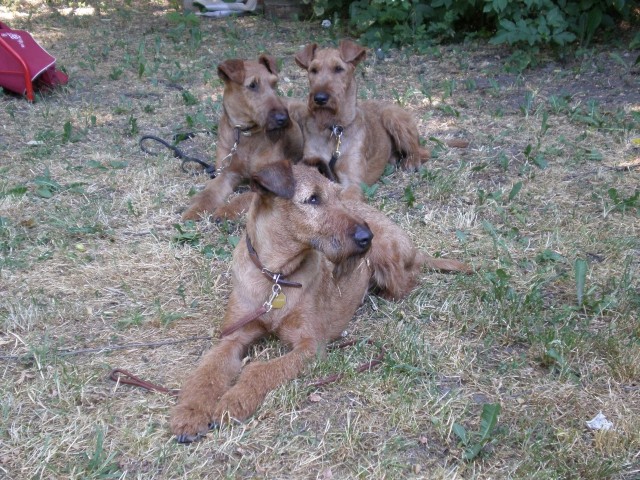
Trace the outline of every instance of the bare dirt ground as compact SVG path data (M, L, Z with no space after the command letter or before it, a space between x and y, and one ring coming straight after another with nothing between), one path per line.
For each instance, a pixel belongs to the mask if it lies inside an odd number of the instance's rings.
M292 55L306 43L335 44L344 33L309 22L273 20L258 16L196 21L175 13L167 2L114 2L97 10L89 4L64 8L57 2L22 1L0 6L0 21L30 31L70 76L69 85L40 95L34 104L12 94L0 94L0 475L11 478L635 478L640 474L640 223L639 218L640 70L623 36L618 45L598 46L562 63L548 57L538 68L515 75L504 70L509 51L480 42L431 47L425 54L395 50L371 56L358 69L359 96L397 102L414 113L424 140L436 155L418 174L390 170L380 183L366 191L367 198L406 229L419 247L432 254L455 257L475 265L478 274L466 277L424 271L422 284L405 302L391 303L369 296L352 323L348 338L384 342L387 353L379 371L356 375L353 369L377 352L367 345L330 354L299 379L273 393L249 423L224 427L189 448L175 444L166 426L174 398L112 383L106 378L113 367L125 368L166 387L177 388L216 334L229 291L229 256L242 231L242 224L180 224L180 213L205 179L183 173L171 155L149 156L140 151L138 139L147 132L169 139L179 131L210 131L180 145L205 160L213 159L222 91L215 65L227 58L254 58L263 51L281 59L280 89L285 96L304 97L308 91L304 72L296 67ZM276 340L258 344L246 361L273 358L285 350ZM311 380L336 371L348 374L341 382L318 389L307 386ZM590 430L585 423L601 411L614 425L610 431ZM443 149L438 142L455 136L471 141L469 149ZM501 405L495 426L486 424L483 409Z

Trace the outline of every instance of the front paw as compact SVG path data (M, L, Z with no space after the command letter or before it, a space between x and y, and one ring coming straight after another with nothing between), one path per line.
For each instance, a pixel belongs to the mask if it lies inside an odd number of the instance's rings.
M202 437L212 428L217 427L217 423L211 421L211 414L203 410L192 406L179 404L173 410L170 422L170 426L172 433L176 436L176 440L180 443L190 443L197 440Z
M243 422L255 412L263 399L257 393L238 386L236 386L224 394L220 399L214 410L213 417L214 421L221 423L230 421Z
M401 162L401 166L405 171L412 172L418 172L421 166L421 159L415 156L411 156L413 157L408 157L404 158Z
M197 204L192 205L184 211L181 217L183 221L200 221L206 215L207 209Z

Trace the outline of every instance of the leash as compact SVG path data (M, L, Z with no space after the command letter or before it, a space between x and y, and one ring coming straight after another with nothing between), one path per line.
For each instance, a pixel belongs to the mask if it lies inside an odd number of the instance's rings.
M215 178L217 174L216 169L214 164L206 162L196 157L192 157L186 154L176 146L180 142L193 137L199 132L188 132L184 133L179 133L174 135L172 144L162 138L152 135L143 135L138 143L142 151L153 156L157 156L159 152L151 150L146 144L152 141L160 144L171 151L174 157L182 160L181 165L181 170L185 173L190 173L186 166L190 161L203 167L204 173L208 174L210 178Z
M192 138L198 133L211 133L207 131L178 133L174 135L172 143L153 135L145 135L141 137L139 144L142 151L153 156L157 156L160 152L154 151L144 144L152 141L158 143L171 151L174 157L182 160L181 169L184 173L191 173L186 167L186 164L190 162L196 163L203 167L204 173L208 174L211 179L215 178L217 174L226 168L231 161L233 157L237 152L241 136L251 136L255 131L255 127L250 126L234 125L234 143L229 153L221 160L218 170L213 163L209 163L196 157L189 156L176 146L179 142Z
M111 371L108 378L119 384L126 384L139 387L151 391L168 394L172 396L178 396L179 390L166 388L141 379L124 369L116 368Z

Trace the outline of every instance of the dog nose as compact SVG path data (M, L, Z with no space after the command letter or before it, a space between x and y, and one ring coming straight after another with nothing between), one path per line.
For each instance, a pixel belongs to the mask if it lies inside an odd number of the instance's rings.
M326 105L329 99L329 94L328 94L324 92L319 92L314 95L314 101L317 105L321 106Z
M279 112L275 112L273 115L273 119L276 124L281 127L286 125L289 119L288 113L285 111L281 111Z
M362 250L366 250L370 247L373 236L373 234L367 225L357 225L354 233L353 238L357 246Z
M288 112L284 109L274 109L269 111L267 122L267 130L274 130L282 128L287 126L289 122L289 117Z

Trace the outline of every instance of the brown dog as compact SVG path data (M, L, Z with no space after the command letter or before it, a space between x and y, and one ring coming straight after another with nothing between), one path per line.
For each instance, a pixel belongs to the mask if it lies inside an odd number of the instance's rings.
M330 166L329 171L333 173L336 180L346 187L357 186L359 190L361 182L371 185L379 179L388 163L399 163L404 169L417 169L430 155L429 150L421 147L416 122L410 113L393 104L377 101L357 101L357 87L354 73L356 66L367 56L364 48L349 40L343 40L337 48L318 48L317 44L309 44L294 56L296 63L307 71L310 88L307 105L298 104L290 108L291 116L301 124L304 136L304 159L321 159ZM451 146L466 146L466 142L451 142Z
M234 59L224 61L218 67L218 75L224 83L223 112L218 127L217 159L216 164L219 173L216 178L208 181L202 191L194 196L189 207L183 214L183 220L196 220L204 213L212 211L214 218L235 218L250 204L251 194L241 195L229 204L225 203L228 196L254 173L270 163L286 157L297 161L301 156L303 139L298 123L290 121L287 107L276 91L278 77L275 59L267 55L261 55L257 62Z
M254 175L257 192L249 211L245 236L235 248L233 262L233 288L226 311L219 343L204 356L196 370L186 380L171 419L171 428L179 442L188 443L205 434L211 426L230 419L242 421L255 412L268 392L299 375L307 363L323 353L328 342L339 337L363 299L369 287L373 287L385 298L399 299L408 294L415 285L423 265L460 270L468 268L459 262L428 257L417 250L405 233L378 210L362 202L342 200L343 189L312 168L283 161L269 166ZM264 362L253 362L242 368L242 359L251 343L272 332L291 347L291 351L279 358Z

